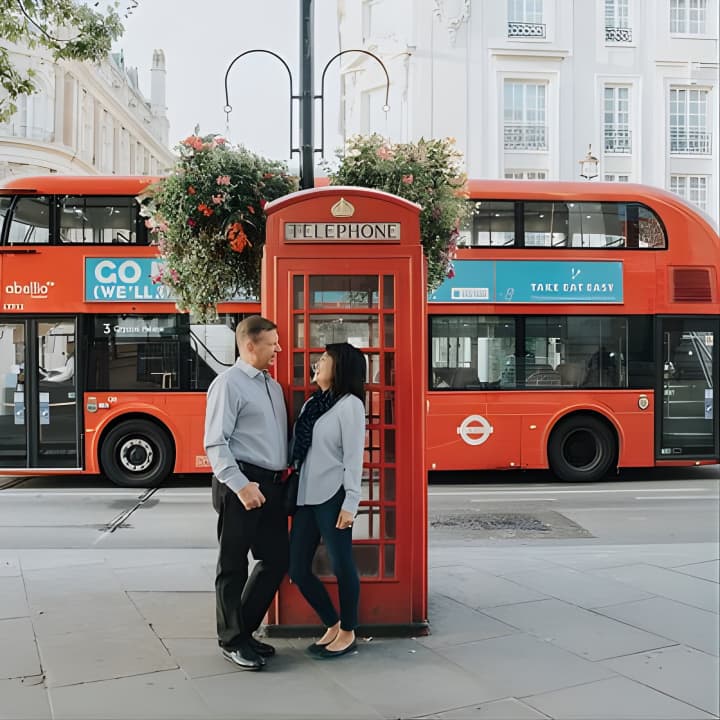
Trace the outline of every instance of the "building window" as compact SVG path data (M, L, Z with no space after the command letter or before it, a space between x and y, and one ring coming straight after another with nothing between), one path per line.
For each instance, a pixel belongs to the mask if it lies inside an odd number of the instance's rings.
M629 87L622 87L606 86L604 90L604 153L621 154L631 154L631 134L629 122Z
M622 182L626 183L629 182L629 175L625 174L604 174L604 182Z
M548 149L547 140L546 113L546 84L528 83L520 81L505 81L504 90L504 150L546 151Z
M547 172L544 170L506 170L504 174L504 179L525 180L543 180L547 179Z
M695 205L704 211L707 211L707 177L699 175L671 175L670 180L670 190L689 202Z
M711 135L707 129L707 100L708 92L704 90L672 88L670 92L670 153L711 154Z
M706 33L706 0L671 0L670 7L670 32L680 34L703 35Z
M508 37L515 38L546 38L546 27L543 21L543 4L542 0L508 0Z
M630 27L629 8L629 0L605 0L605 38L606 42L632 42L632 31Z

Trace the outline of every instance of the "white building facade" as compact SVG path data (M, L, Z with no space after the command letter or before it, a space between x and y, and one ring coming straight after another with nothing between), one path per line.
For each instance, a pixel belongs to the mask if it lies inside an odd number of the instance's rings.
M55 63L45 50L12 46L11 57L18 70L33 68L39 91L32 95L19 97L16 102L18 109L8 122L0 124L0 180L11 176L47 174L159 175L173 165L173 155L168 146L168 124L165 101L166 68L163 50L154 50L151 74L151 99L145 98L139 89L136 68L126 69L121 55L112 55L100 64L62 61Z
M385 74L377 62L363 54L348 54L344 69L343 134L378 132L396 143L425 137L454 137L465 156L468 177L579 180L580 162L590 148L599 161L599 180L637 182L663 187L681 195L718 221L718 156L719 124L718 79L718 0L346 0L338 4L342 48L364 48L381 57L391 78L390 111L384 114Z

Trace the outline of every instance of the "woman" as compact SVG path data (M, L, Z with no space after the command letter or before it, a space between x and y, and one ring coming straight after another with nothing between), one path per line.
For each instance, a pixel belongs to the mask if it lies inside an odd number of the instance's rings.
M298 506L293 519L290 541L290 576L327 628L323 636L307 649L317 657L324 659L336 658L356 649L355 629L357 622L359 590L359 577L352 553L352 524L359 505L365 434L364 382L366 369L363 353L349 343L329 344L315 366L313 381L320 387L305 403L295 425L291 465L299 469ZM340 612L336 610L324 585L312 572L312 562L321 537L327 549L338 584Z

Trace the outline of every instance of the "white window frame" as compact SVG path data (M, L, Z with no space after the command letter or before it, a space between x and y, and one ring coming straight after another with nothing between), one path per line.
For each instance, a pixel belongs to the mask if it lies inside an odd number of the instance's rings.
M687 174L672 174L670 177L669 190L702 210L707 212L708 206L708 195L709 179L707 175Z
M504 172L504 179L527 180L548 180L548 173L546 169L506 169Z
M702 36L707 34L708 18L708 13L707 0L670 0L669 6L670 14L669 22L670 28L670 33L674 35L681 35Z
M526 40L531 39L546 39L546 28L545 9L542 0L507 0L507 34L509 38Z
M620 85L609 83L603 86L603 145L604 153L616 155L632 155L631 112L631 87L626 85ZM613 142L607 142L613 135L617 135Z
M631 10L630 0L605 0L604 15L604 23L605 43L614 45L620 43L628 44L632 42L633 38L632 33Z
M508 78L503 81L503 147L505 152L547 152L549 148L548 138L549 132L547 117L548 113L548 84L544 82ZM529 107L528 98L530 88L535 89L534 107ZM519 138L514 147L508 145L508 137L513 134ZM515 104L519 96L521 100L520 105ZM512 100L511 107L507 101ZM509 98L509 91L513 97ZM515 132L511 133L514 126Z
M615 182L626 183L630 181L630 177L629 174L605 173L603 179L606 182Z
M668 122L669 132L669 149L671 154L708 155L712 154L712 137L708 113L710 92L704 88L675 86L670 88L669 97Z

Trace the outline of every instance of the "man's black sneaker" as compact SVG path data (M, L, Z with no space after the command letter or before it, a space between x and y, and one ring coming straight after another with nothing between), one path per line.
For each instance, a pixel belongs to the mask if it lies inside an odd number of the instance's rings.
M275 647L269 644L262 642L251 636L249 640L249 645L261 658L270 657L274 656L276 652Z
M221 649L224 658L244 670L256 671L262 669L265 663L263 659L248 645L234 650Z

